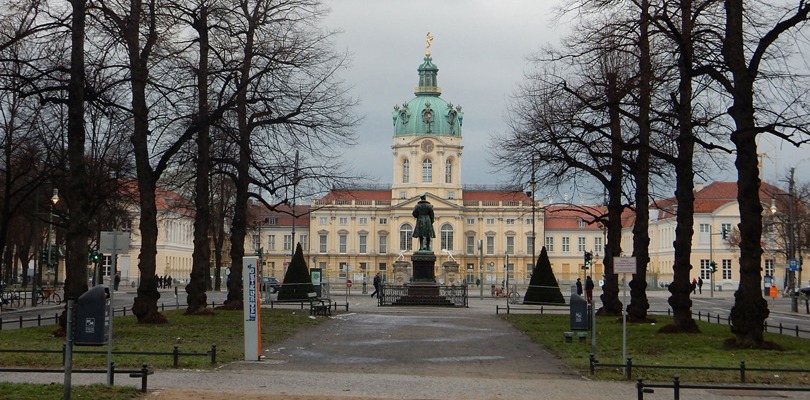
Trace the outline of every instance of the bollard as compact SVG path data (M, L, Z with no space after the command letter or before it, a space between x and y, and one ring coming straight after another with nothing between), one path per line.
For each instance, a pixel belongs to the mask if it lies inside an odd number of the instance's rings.
M110 373L109 375L110 387L114 386L115 366L114 362L110 362Z
M147 391L147 387L148 367L146 363L142 364L141 373L141 392L145 393Z
M631 379L632 375L632 358L628 357L626 363L626 379L629 380Z
M179 351L178 345L175 344L173 347L173 367L176 368L178 367Z
M679 387L680 383L678 375L674 376L673 384L674 396L674 400L678 400L680 399L679 392Z
M745 373L745 364L744 360L741 360L740 363L740 381L741 383L745 383L745 378L746 380Z
M211 351L211 362L212 364L216 364L216 358L217 350L216 344L212 344Z
M589 355L589 363L590 373L592 376L595 372L595 365L594 365L596 361L595 359L595 355L592 353L590 354Z

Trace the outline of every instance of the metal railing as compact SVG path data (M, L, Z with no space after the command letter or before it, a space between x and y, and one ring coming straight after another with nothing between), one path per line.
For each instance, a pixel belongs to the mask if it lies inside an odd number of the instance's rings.
M458 307L468 307L468 286L464 285L457 286L453 285L449 286L443 286L435 285L436 294L431 296L423 296L423 301L414 301L409 304L438 305L450 305ZM409 298L411 291L408 286L390 285L381 285L380 294L378 304L382 306L399 304L400 302Z
M637 400L644 400L644 393L654 393L654 388L673 388L673 400L680 400L680 391L684 389L700 389L723 390L767 391L793 391L810 392L810 387L774 386L755 386L751 385L739 386L696 384L685 384L681 383L678 376L674 376L672 384L645 384L642 379L638 379L636 384L637 390Z
M633 364L632 358L627 358L626 363L622 364L606 364L600 363L596 360L594 355L590 353L589 358L590 374L594 375L596 367L610 367L612 368L619 367L623 369L625 374L625 379L632 380L633 369L670 369L722 371L734 371L739 373L739 377L740 383L745 383L746 379L746 372L760 372L773 373L777 372L784 373L809 373L810 369L780 368L753 368L746 366L745 361L740 361L739 366L735 367L703 366L663 365L657 364L653 365L649 364Z

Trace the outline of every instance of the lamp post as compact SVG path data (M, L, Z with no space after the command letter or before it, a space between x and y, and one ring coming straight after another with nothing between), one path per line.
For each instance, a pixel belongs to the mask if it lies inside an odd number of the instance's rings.
M49 269L52 264L52 257L51 234L53 222L53 211L59 200L58 191L57 187L53 189L53 194L50 200L54 206L49 214L49 225L47 241L48 248L47 251L47 263ZM58 264L54 268L54 287L58 282Z
M536 210L535 194L536 188L536 182L534 178L534 172L532 178L529 184L530 190L527 194L531 199L532 217L532 233L531 237L532 249L532 267L534 268L536 261L535 257L536 255L536 230L535 226L536 214L535 216Z
M794 196L794 176L795 168L791 168L790 172L788 196L788 220L786 225L787 243L786 253L787 261L789 267L788 271L790 279L791 312L798 312L797 281L796 272L798 272L798 279L801 279L800 271L801 267L796 259L796 238L795 234L796 228L796 222ZM778 210L774 201L772 202L771 209L772 214L776 214Z
M483 240L478 240L479 260L479 294L481 301L483 298L483 287L484 283L483 278L483 270L484 266L483 259Z

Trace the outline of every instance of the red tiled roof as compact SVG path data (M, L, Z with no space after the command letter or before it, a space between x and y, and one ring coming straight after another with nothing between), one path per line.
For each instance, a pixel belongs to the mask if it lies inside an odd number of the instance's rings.
M737 197L738 191L736 182L714 182L706 186L695 192L694 211L696 214L707 213L711 213L726 205L737 201ZM655 202L650 205L651 209L666 210L657 218L662 219L674 217L675 208L677 201L675 197L671 197L666 199ZM759 193L759 198L762 203L770 203L773 198L787 193L777 187L765 182L761 182Z
M251 204L248 216L248 225L257 226L261 223L265 226L293 226L294 221L296 227L306 227L310 225L310 214L311 209L310 205L295 205L295 217L293 217L292 207L286 204L279 205L276 210L267 210L262 204ZM274 223L270 224L270 220L274 220Z
M604 207L592 206L560 205L554 206L548 206L544 208L544 226L546 230L601 230L597 223L589 223L607 212ZM586 224L583 228L579 226L579 220L584 220Z

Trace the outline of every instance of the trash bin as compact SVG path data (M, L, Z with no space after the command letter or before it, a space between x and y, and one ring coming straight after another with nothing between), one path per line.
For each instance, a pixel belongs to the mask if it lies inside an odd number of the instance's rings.
M572 293L570 297L570 330L588 330L589 328L588 306L587 301L583 296Z
M106 344L108 339L109 326L108 303L109 299L108 288L104 286L95 286L83 294L78 299L76 309L76 323L74 329L74 341L75 345L84 346L101 346Z

